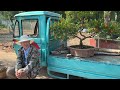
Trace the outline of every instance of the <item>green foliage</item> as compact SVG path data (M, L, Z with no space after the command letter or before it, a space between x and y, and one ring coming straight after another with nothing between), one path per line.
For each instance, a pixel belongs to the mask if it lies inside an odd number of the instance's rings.
M0 19L3 20L8 20L12 23L9 23L10 26L13 30L13 28L14 24L13 26L14 22L13 24L14 15L23 11L0 11ZM2 25L0 25L0 28L6 28L8 26ZM0 22L0 24L1 24L1 23Z
M22 12L23 11L0 11L0 15L2 16L2 19L8 19L9 20L14 17L15 14Z
M112 18L108 25L105 24L104 19L104 11L65 11L66 16L65 20L63 17L59 22L54 23L51 27L51 28L54 32L55 38L58 39L62 39L62 40L66 38L69 39L76 37L79 39L80 39L80 45L83 45L82 42L84 40L87 38L89 38L98 34L100 35L100 37L104 38L108 38L108 35L110 39L111 37L112 39L113 35L120 35L120 23L114 20L114 16L112 13ZM88 36L86 36L82 35L82 31L85 27L88 31L87 32L91 34L91 35L87 37ZM83 36L83 38L77 36L78 32L79 32L81 36ZM113 13L112 10L111 12ZM106 14L107 16L107 13Z
M6 26L1 24L0 25L0 29L5 28L6 28Z
M100 37L107 38L106 36L111 36L109 38L113 39L112 38L113 35L118 35L119 37L120 33L120 23L115 21L111 21L107 27L104 23L103 26L101 28L102 33L101 31L100 36Z
M66 17L65 12L66 11L51 11L53 12L61 14L64 19Z
M65 14L66 14L66 18L64 19L65 18L60 18L62 19L58 22L56 22L50 27L51 29L51 31L52 29L54 33L54 37L57 39L63 39L61 40L68 39L69 39L77 37L79 40L80 38L80 46L82 49L82 44L83 46L82 41L85 40L87 38L91 37L90 36L88 37L84 36L83 38L77 36L77 35L79 32L82 37L81 33L82 35L81 31L82 33L82 29L87 28L88 25L87 24L88 20L89 22L88 18L91 19L94 15L95 12L91 12L87 11L86 12L80 11L66 11Z
M91 33L92 32L96 33L96 34L101 32L101 28L103 27L104 23L103 24L103 19L99 19L99 20L94 19L92 20L91 20L88 22L87 23L88 32Z
M79 28L80 27L76 24L72 23L69 22L69 19L60 18L62 19L59 21L54 23L50 28L52 31L53 29L55 39L62 39L60 40L69 39L75 37L75 35L76 35Z

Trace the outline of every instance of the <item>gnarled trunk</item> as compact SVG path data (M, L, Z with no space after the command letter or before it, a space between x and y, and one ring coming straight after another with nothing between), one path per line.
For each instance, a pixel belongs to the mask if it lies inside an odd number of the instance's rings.
M80 49L84 48L83 47L83 42L82 41L84 40L80 39L79 48Z

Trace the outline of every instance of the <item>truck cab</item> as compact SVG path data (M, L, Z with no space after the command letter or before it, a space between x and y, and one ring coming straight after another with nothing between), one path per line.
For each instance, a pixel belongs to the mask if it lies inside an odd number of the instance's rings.
M41 66L47 66L47 62L46 61L50 51L57 48L60 44L60 42L59 41L53 40L52 36L52 32L49 29L51 24L57 21L58 21L61 16L62 15L53 12L45 11L33 11L29 12L25 12L17 14L13 17L15 17L15 26L13 32L14 32L13 35L13 43L14 41L13 47L16 53L17 54L18 54L18 50L21 46L17 44L17 40L18 42L20 38L20 36L25 35L27 35L34 40L34 44L36 44L38 49L39 49L40 54Z

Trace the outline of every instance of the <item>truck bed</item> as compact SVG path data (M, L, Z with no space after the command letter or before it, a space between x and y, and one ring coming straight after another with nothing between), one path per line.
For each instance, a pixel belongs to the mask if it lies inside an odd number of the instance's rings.
M75 57L70 55L71 54L60 54L54 55L56 54L50 54L48 58L48 71L51 76L50 71L52 71L62 73L69 75L72 75L86 78L93 79L120 79L120 56L116 54L117 55L113 54L114 55L110 54L111 55L96 54L92 57L86 58Z
M60 57L65 58L77 60L85 60L89 61L87 60L91 61L100 62L109 64L113 64L120 65L120 55L95 55L92 57L83 58L71 56L70 54L68 57L68 54L62 54L56 55L50 54L53 56L60 58Z
M113 52L107 52L103 51L105 52L101 51L95 51L95 52L94 56L90 57L80 58L82 57L75 57L71 55L69 50L66 46L65 48L60 49L62 50L57 51L53 52L55 51L51 52L51 54L49 55L55 56L60 58L60 57L68 59L81 60L87 60L92 61L105 63L109 64L113 64L120 65L120 53L116 52L117 53Z

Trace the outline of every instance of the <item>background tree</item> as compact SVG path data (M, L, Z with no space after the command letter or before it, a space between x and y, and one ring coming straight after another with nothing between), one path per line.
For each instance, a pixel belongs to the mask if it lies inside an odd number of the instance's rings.
M7 27L9 27L5 25L1 22L4 21L8 22L7 21L9 22L9 25L12 29L13 25L13 22L12 21L14 17L14 15L18 13L22 12L24 11L0 11L0 24L1 28Z
M51 11L53 12L61 14L64 19L66 17L65 12L66 11Z

